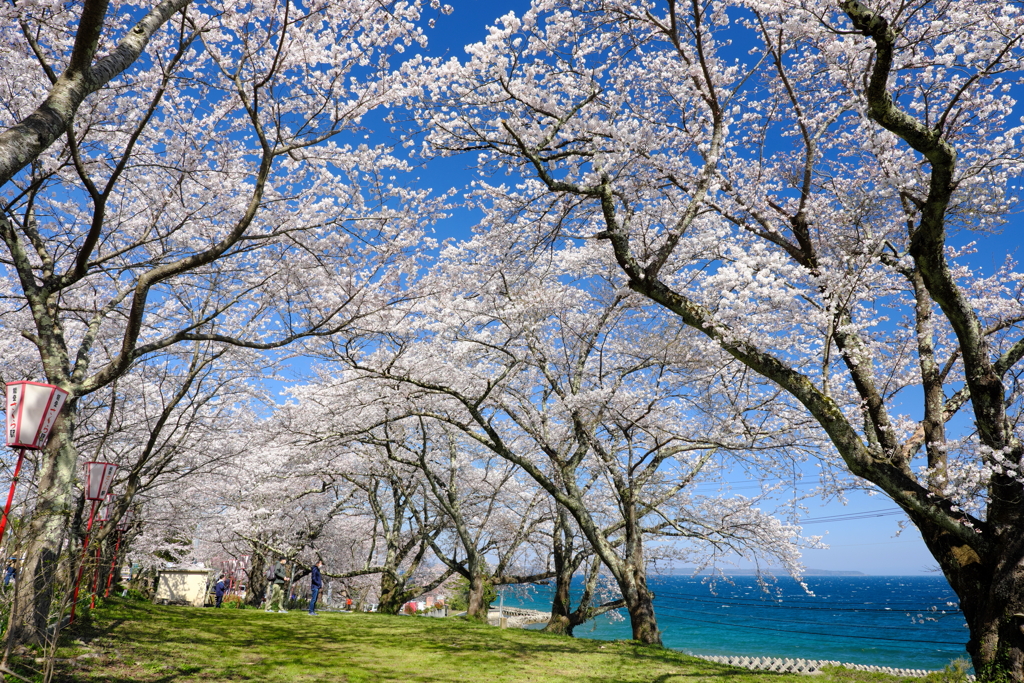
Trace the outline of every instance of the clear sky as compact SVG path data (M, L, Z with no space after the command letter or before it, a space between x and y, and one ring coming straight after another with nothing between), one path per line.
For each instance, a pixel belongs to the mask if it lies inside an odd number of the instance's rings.
M845 505L837 500L824 504L815 500L803 501L809 510L804 529L806 535L823 535L830 549L805 551L804 561L807 568L860 571L868 574L906 575L938 572L937 564L924 545L915 527L909 524L896 506L885 495L870 496L863 492L850 492ZM451 15L438 17L435 29L427 33L431 43L427 51L430 55L464 57L463 45L483 40L494 19L511 11L521 12L530 5L525 0L446 0L455 9ZM983 238L973 235L956 240L979 239L979 251L974 260L974 266L988 271L1001 264L1007 253L1019 254L1024 235L1020 218L1016 217L1001 235ZM438 227L438 236L459 238L468 234L473 219L467 216L458 216ZM451 178L453 186L461 181L460 176L469 160L445 160L442 173L431 168L430 178ZM736 492L743 493L741 484Z

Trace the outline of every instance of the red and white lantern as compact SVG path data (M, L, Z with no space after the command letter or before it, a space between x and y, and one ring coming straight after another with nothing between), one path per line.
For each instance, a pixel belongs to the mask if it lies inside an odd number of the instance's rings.
M67 391L52 385L27 381L7 382L6 389L6 403L7 423L5 431L6 445L19 448L19 456L12 478L8 497L0 522L0 542L3 537L6 528L15 491L25 455L26 449L42 449L46 444L52 427L68 395Z
M113 509L114 494L108 493L105 497L105 501L100 511L97 521L101 522L105 522L110 519Z
M117 526L119 531L123 532L128 530L134 520L134 512L132 508L128 508L120 519Z
M6 446L31 449L41 449L45 446L51 429L69 393L53 385L27 381L7 382L7 417Z
M116 464L96 461L85 462L86 477L85 496L88 500L96 502L104 500L107 497L117 466Z
M107 499L107 514L109 515L110 502L108 494L117 466L112 463L96 461L85 462L86 481L85 488L85 497L92 503L83 543L82 557L80 561L73 594L70 619L74 621L82 575L85 567L85 558L89 543L89 537L99 503ZM93 605L95 601L96 587L94 584L93 599ZM94 583L98 583L98 571ZM97 558L100 551L97 547Z

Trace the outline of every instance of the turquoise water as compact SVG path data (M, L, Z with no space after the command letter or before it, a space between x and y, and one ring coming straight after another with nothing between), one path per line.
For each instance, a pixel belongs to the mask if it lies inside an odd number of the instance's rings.
M766 593L752 576L733 577L727 582L717 578L713 586L704 577L650 577L649 584L656 594L655 609L665 646L692 654L767 656L826 660L894 667L940 670L953 659L967 656L965 646L969 635L955 595L942 576L828 577L806 577L805 582L814 595L808 595L792 578L780 578ZM631 635L628 619L617 622L601 618L576 629L576 637L603 639L628 639ZM551 589L540 585L531 597L517 596L507 590L504 604L549 611Z

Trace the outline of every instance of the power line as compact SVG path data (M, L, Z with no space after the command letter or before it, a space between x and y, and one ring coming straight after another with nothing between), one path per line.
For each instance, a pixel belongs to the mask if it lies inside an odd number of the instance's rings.
M828 626L821 622L798 620L781 619L769 617L756 617L761 621L769 621L773 623L790 623L811 625L818 626ZM886 626L871 624L869 628L876 629L906 631L906 626ZM707 615L708 611L691 610L675 606L669 608L674 612L682 612ZM721 614L730 618L734 617L738 619L743 618L747 618L743 615L731 615ZM945 614L932 617L936 619L946 616L953 616L949 614ZM664 616L670 617L673 615L669 614ZM844 624L847 626L854 626L851 624Z
M711 598L689 594L654 590L656 598L666 597L670 599L681 599L709 604L726 605L741 607L758 607L805 610L809 611L892 612L932 612L931 605L924 607L919 603L874 603L822 602L820 606L805 604L784 604L777 602L758 601L752 598L732 598L733 601ZM950 607L943 611L950 612L960 612L959 608ZM835 607L831 605L851 605L847 607Z
M801 524L852 521L873 518L900 515L904 514L903 510L896 508L860 512L816 518L806 518L797 522Z
M964 643L953 643L941 641L885 638L881 637L850 635L852 634L810 632L787 629L776 629L772 628L697 619L689 619L691 621L729 627L744 628L754 630L809 635L827 638L843 638L904 643L936 644L957 647L963 647Z
M763 608L772 608L804 611L809 616L814 612L826 612L830 615L848 614L867 616L871 614L896 616L915 613L926 614L933 622L944 621L948 630L950 617L955 620L963 612L958 608L948 607L940 611L932 605L926 607L918 603L885 603L842 600L833 601L801 595L795 597L796 603L783 604L768 595L764 598L708 596L670 590L660 590L654 585L656 607L661 606L659 618L667 623L694 623L827 637L834 634L794 630L790 627L776 628L704 619L689 615L717 616L729 619L753 619L761 623L810 625L829 627L821 622L796 619L781 619L768 615L761 616L742 614L743 608ZM962 645L943 641L920 639L887 638L883 636L861 636L844 634L840 637L857 639L907 643L936 644L957 647ZM906 631L907 626L886 626L879 624L855 625L846 620L842 627L867 628L877 631ZM582 587L572 587L569 593L577 601L583 592ZM734 608L741 613L710 612L704 605L711 609ZM817 604L807 604L806 600L812 600ZM936 595L938 604L944 601Z
M728 606L741 608L767 608L827 612L895 614L916 612L933 616L946 616L963 613L958 607L947 607L941 610L932 610L933 605L923 606L919 603L868 603L837 601L833 602L823 602L819 605L799 604L784 604L777 602L768 602L752 598L733 598L729 599L709 597L671 591L660 591L654 586L655 604L662 600L668 600L680 602L693 602L718 606ZM578 600L584 591L579 588L570 588L570 596ZM836 607L832 605L847 605L844 607Z
M827 611L928 612L932 611L932 605L923 606L918 602L911 603L905 602L880 603L876 602L831 601L820 598L810 598L814 603L783 604L779 602L756 598L733 597L729 598L694 594L668 590L660 590L656 585L650 587L657 598L667 597L713 604L724 604L741 607L773 607L785 609L797 609ZM583 588L571 587L570 594L577 597L583 594ZM960 612L959 608L948 607L945 612ZM833 607L840 604L845 607Z

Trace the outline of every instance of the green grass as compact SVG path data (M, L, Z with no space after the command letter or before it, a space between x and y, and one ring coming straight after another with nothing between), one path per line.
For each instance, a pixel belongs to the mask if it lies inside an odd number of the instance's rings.
M167 683L248 681L360 683L365 682L508 682L577 683L582 682L635 683L810 683L865 683L873 681L893 683L899 679L879 674L833 670L810 680L805 676L758 673L709 663L671 651L640 646L634 643L576 639L517 629L502 630L462 620L398 617L370 614L328 614L313 618L300 611L274 615L255 610L223 610L155 606L148 603L115 601L93 612L90 625L69 636L68 647L59 649L56 657L66 659L82 653L83 647L100 657L78 658L58 664L55 681L90 681ZM37 680L29 658L19 667L21 674Z

